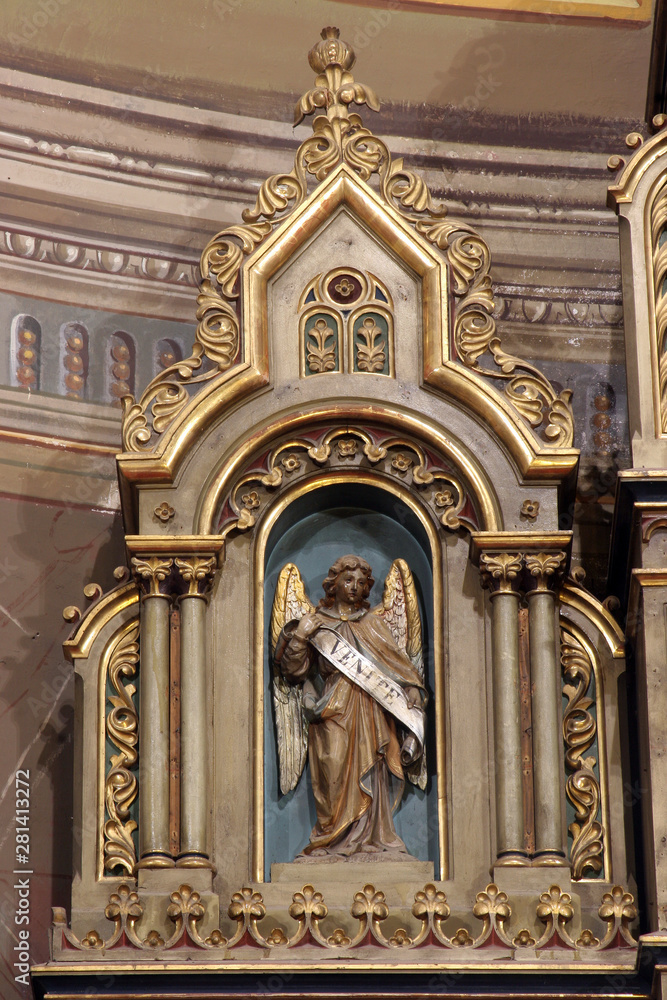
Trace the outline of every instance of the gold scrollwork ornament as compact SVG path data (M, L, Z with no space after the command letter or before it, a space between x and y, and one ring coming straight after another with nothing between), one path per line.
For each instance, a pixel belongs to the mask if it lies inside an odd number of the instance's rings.
M110 756L104 784L104 797L107 816L103 830L103 864L106 871L111 872L118 867L124 868L129 875L133 874L136 861L136 849L133 836L138 824L130 817L130 809L138 794L137 780L133 771L137 766L138 716L133 699L136 689L134 683L127 683L135 676L139 657L139 623L137 622L111 653L107 673L108 682L115 693L109 695L106 703L111 706L106 714L105 727L107 739L119 751Z
M198 327L191 357L167 368L152 380L138 403L130 395L123 399L123 444L125 451L141 451L150 447L154 436L163 433L190 402L188 388L225 372L236 362L240 341L238 310L239 272L243 262L275 228L288 218L308 197L308 174L321 183L341 162L346 164L365 182L377 174L380 197L423 236L443 252L449 264L457 304L454 321L454 340L458 361L479 375L507 381L507 401L536 429L544 424L543 438L553 446L570 447L575 436L570 390L557 391L537 368L503 351L496 330L490 268L490 252L485 242L467 223L446 220L447 207L434 204L426 182L403 164L402 158L393 159L385 143L363 126L360 116L349 111L352 103L379 110L379 100L369 87L355 82L349 71L356 60L353 49L339 38L338 28L327 27L308 58L318 75L314 86L297 103L295 123L314 113L313 132L298 148L291 172L272 175L263 182L254 206L243 211L243 224L230 227L215 236L201 255L201 278L197 310ZM496 368L482 367L478 359L489 353ZM205 356L208 366L195 378L194 373L202 367ZM151 409L153 420L149 429L147 413Z

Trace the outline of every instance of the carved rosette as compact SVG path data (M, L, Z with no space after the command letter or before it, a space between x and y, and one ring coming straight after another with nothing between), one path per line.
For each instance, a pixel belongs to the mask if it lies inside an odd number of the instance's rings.
M353 103L379 110L378 99L369 87L355 82L349 71L356 58L351 47L339 39L338 28L327 28L308 58L318 74L315 84L297 103L295 122L313 113L313 134L299 146L291 172L273 175L264 181L254 206L243 211L243 224L232 226L216 235L203 252L200 265L202 278L198 298L196 340L191 357L168 367L151 382L137 403L130 395L123 398L123 445L126 452L148 450L184 409L197 386L225 372L237 362L240 343L239 308L239 272L246 258L307 199L310 181L323 182L337 166L344 163L365 182L375 179L380 198L444 254L449 266L456 303L453 336L456 359L478 375L506 382L506 399L534 429L542 428L543 440L554 446L571 447L574 429L570 390L557 391L536 367L503 351L495 326L489 247L468 224L448 219L446 206L434 204L427 184L398 158L393 159L385 143L363 126L360 116L349 111ZM479 360L486 355L495 367L484 367Z
M561 662L563 677L563 693L567 700L563 718L563 737L566 749L565 756L566 767L569 772L566 782L566 796L574 808L575 819L568 827L571 838L570 857L573 880L579 880L587 876L597 877L603 870L605 833L601 820L601 785L595 771L599 763L590 751L596 741L597 727L595 715L595 682L593 665L589 654L582 644L569 629L561 626Z
M117 644L110 656L106 676L107 691L105 729L107 740L117 749L108 759L104 785L104 797L106 816L103 828L102 853L102 869L110 873L119 866L132 876L137 859L133 833L138 826L129 813L138 793L137 779L134 773L137 767L138 717L134 699L136 688L131 679L135 677L139 658L139 624L137 621Z
M404 438L347 425L324 432L317 438L292 439L272 451L260 468L255 467L241 476L236 482L226 499L218 530L225 538L231 531L246 531L253 528L272 495L290 483L326 468L359 469L372 468L418 491L442 526L454 531L461 527L477 528L476 519L471 500L462 482L449 470L433 464L421 446Z

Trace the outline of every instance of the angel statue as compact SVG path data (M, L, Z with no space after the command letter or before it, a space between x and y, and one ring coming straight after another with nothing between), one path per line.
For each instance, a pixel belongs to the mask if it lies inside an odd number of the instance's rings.
M370 565L357 555L346 555L335 561L323 583L324 596L315 608L308 598L298 569L292 562L283 567L277 583L271 618L271 643L273 655L273 689L282 794L294 789L302 773L308 751L317 822L299 859L383 854L382 858L408 858L407 848L395 830L393 816L402 798L405 776L424 790L427 778L424 743L426 693L423 674L421 625L414 582L407 564L399 559L393 563L386 578L382 603L371 610L367 599L374 582Z

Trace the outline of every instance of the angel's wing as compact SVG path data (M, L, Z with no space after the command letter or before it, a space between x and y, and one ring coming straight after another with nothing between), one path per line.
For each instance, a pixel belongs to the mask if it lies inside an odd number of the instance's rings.
M305 766L308 743L308 724L303 715L302 706L302 686L289 684L284 678L274 662L272 683L277 735L281 791L284 795L296 786ZM280 634L286 622L299 618L315 609L307 596L298 568L291 562L284 566L279 575L274 596L270 625L270 638L272 661Z
M392 564L385 580L382 602L372 611L382 617L388 626L397 645L409 658L418 672L420 679L424 684L424 669L422 647L422 632L418 601L413 576L406 562L398 558ZM409 779L423 790L427 782L427 765L425 751L419 760L407 772Z

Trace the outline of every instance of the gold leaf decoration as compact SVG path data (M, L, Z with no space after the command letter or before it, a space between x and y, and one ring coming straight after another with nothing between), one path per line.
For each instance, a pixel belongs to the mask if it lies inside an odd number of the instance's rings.
M120 866L132 876L136 862L136 850L132 834L138 825L130 817L130 808L138 793L137 781L134 772L137 764L138 716L133 697L136 692L135 684L126 682L135 676L139 657L139 623L137 622L118 644L111 654L107 672L108 682L115 693L108 696L107 704L111 706L106 713L105 725L107 738L118 751L109 758L110 767L105 776L104 794L107 819L104 824L103 837L103 863L105 871L111 871Z
M313 132L297 150L292 171L275 174L264 181L253 207L242 212L244 224L230 227L215 236L202 253L200 291L198 296L196 345L210 363L195 381L204 382L219 376L237 363L241 338L238 313L239 273L245 258L302 204L309 195L309 177L320 183L340 164L346 164L365 183L376 176L380 197L420 234L444 253L449 266L456 303L453 326L455 359L481 377L508 381L507 400L551 446L570 447L575 432L569 391L557 392L541 372L526 362L502 353L496 332L488 245L467 223L446 220L447 206L434 204L427 184L398 158L393 159L385 143L364 127L358 114L350 112L351 105L364 105L378 111L380 103L371 88L354 81L350 71L356 58L351 47L339 38L338 28L327 27L308 58L317 75L314 86L297 102L295 123L313 113ZM164 371L151 382L137 404L131 397L123 403L123 444L126 451L148 450L155 436L167 431L188 403L188 392L169 389L170 408L159 405L158 421L149 428L146 413L165 381L192 383L195 365L188 366L198 355L182 363L175 376ZM667 309L659 301L661 358L667 319ZM364 360L364 371L379 371L379 354ZM667 398L667 361L661 368L662 397ZM488 355L496 367L484 367L479 360ZM665 274L661 255L658 273Z
M563 735L566 748L565 760L569 774L566 781L566 795L574 807L575 819L569 826L569 832L572 837L570 856L573 880L580 880L588 874L595 876L602 872L604 861L604 829L597 817L600 810L601 798L600 783L593 770L597 765L594 755L585 755L595 741L597 728L595 719L589 710L594 702L588 694L594 667L586 650L576 637L568 630L561 628L561 662L564 681L563 693L567 700L563 718Z

